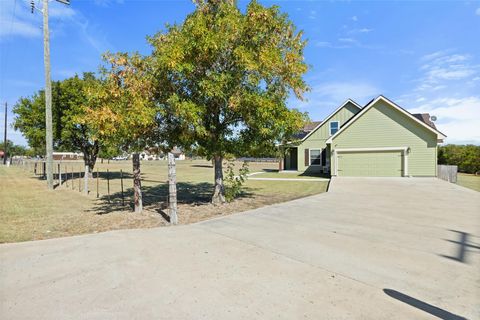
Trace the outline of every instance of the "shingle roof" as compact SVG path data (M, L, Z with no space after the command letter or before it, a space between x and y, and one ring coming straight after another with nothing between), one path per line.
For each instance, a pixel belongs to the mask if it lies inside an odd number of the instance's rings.
M306 123L302 129L300 131L293 135L293 138L296 139L302 139L310 132L315 129L318 125L322 123L322 121L312 121L307 123Z
M419 113L417 114L412 114L414 117L428 125L433 128L436 129L435 123L430 120L430 118L431 118L429 113Z
M323 122L321 121L311 121L313 122L306 123L304 126L303 131L309 132L313 130L315 128L320 124Z

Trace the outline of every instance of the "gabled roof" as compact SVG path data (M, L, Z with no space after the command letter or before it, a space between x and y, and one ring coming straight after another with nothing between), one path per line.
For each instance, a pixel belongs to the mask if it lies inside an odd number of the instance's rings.
M341 105L324 120L321 122L313 129L306 135L300 140L303 141L305 140L312 134L324 123L329 122L327 121L331 118L348 103L350 103L352 104L360 110L362 109L360 105L351 99L348 99ZM355 117L355 116L356 115L352 116Z
M333 135L327 139L326 143L331 143L333 139L337 136L347 128L358 119L365 113L374 106L377 102L381 100L398 110L419 124L431 131L437 134L437 139L442 139L446 138L446 135L436 129L436 127L429 124L423 121L423 116L421 116L422 120L417 117L413 115L409 112L396 104L392 101L380 94L378 97L370 101L360 112L355 115L347 122Z

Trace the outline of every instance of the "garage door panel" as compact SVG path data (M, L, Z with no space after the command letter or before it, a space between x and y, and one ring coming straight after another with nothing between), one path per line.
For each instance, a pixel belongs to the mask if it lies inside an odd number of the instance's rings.
M394 177L399 177L403 175L402 167L402 162L403 160L401 151L389 151L381 152L383 151L367 152L364 151L360 152L342 152L338 154L338 176L353 176Z

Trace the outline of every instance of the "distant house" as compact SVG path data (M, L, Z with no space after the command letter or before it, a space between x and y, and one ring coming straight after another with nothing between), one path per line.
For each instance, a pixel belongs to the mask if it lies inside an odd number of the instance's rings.
M335 176L436 176L437 168L437 146L446 136L438 130L428 114L412 114L385 97L380 95L362 108L359 104L349 99L322 121L309 123L290 141L284 143L279 147L286 153L280 164L282 170L292 170L306 172L321 172Z
M68 161L83 160L83 153L67 152L53 152L53 160L60 161Z
M171 152L174 156L176 160L185 160L185 155L183 151L179 148L175 147L171 150Z

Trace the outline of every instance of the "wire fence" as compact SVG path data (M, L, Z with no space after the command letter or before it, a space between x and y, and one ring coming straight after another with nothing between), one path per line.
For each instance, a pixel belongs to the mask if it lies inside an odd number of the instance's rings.
M125 182L132 179L131 174L123 172L123 169L113 170L106 168L109 164L102 165L97 165L92 172L87 171L83 161L79 160L61 161L54 160L53 165L53 172L54 188L59 188L76 191L80 192L87 196L92 196L99 199L105 200L108 205L114 204L123 207L132 206L131 196L134 194L131 188L124 188L129 183ZM11 166L19 167L35 177L42 180L46 180L46 162L42 160L15 158L10 161ZM169 197L161 197L166 199Z

